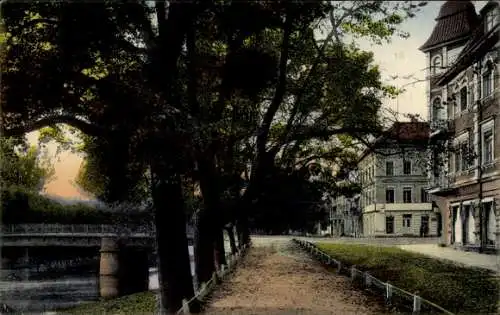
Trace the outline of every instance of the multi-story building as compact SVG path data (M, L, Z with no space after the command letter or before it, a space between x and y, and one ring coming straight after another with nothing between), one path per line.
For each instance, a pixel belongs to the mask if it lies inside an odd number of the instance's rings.
M359 177L362 188L360 203L362 214L363 236L435 236L440 234L440 214L435 212L425 190L427 185L426 158L426 151L429 132L428 124L420 122L402 122L394 124L386 135L377 139L369 149L361 156L358 166Z
M362 227L361 214L359 206L360 195L358 194L351 197L343 196L339 196L333 200L330 212L331 231L330 232L331 236L336 237L343 236L360 237L362 234Z
M434 30L420 50L427 55L428 71L428 102L429 108L431 160L434 164L429 175L429 192L434 205L439 208L444 218L446 232L443 237L444 242L459 248L469 249L478 248L482 250L499 244L500 219L500 134L499 75L498 65L499 55L499 1L490 1L477 13L474 5L469 1L447 1L441 7Z

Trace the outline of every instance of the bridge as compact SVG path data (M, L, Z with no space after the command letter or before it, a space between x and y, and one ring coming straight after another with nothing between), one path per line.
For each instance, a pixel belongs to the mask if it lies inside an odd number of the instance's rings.
M113 225L93 224L15 224L1 226L0 234L2 239L2 254L0 266L0 271L9 270L30 269L34 267L47 266L50 270L53 266L63 269L85 265L92 266L99 269L99 289L101 297L115 297L136 292L148 290L149 266L155 255L155 230L153 225L133 225L119 224ZM187 225L186 230L188 241L193 242L193 229ZM29 277L28 273L22 277Z
M14 224L12 225L4 225L1 231L3 247L76 247L100 247L102 238L120 238L126 241L127 246L138 247L154 247L155 239L155 230L153 225L117 225L95 224ZM186 231L188 240L192 241L193 237L193 229L187 226Z

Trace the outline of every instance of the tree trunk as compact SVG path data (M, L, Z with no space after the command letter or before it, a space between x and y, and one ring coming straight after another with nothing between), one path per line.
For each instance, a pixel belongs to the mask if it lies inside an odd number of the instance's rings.
M215 259L216 268L220 269L221 264L222 265L227 265L225 254L224 239L224 231L222 228L218 228L216 232L215 239L214 249Z
M198 160L198 164L200 177L200 188L204 202L204 208L202 209L198 227L199 227L199 237L197 241L198 250L196 256L197 272L199 283L205 282L209 280L215 270L215 259L217 256L217 262L220 263L226 259L219 256L224 254L222 237L222 247L221 245L222 215L220 198L219 179L217 175L215 164L215 156L209 152L205 152Z
M180 178L179 174L171 174L159 173L152 165L152 171L156 178L153 182L152 194L155 210L156 237L159 266L159 280L162 310L160 310L160 314L175 314L182 305L182 298L191 298L194 294L188 247L188 243L186 233L186 223L184 203Z
M195 238L195 262L198 284L209 281L215 269L214 258L214 250L213 223L206 210L202 208L198 214L197 230L198 232Z
M232 224L228 227L226 227L226 231L227 231L230 244L231 255L232 254L236 254L237 250L236 242L235 240L234 227Z

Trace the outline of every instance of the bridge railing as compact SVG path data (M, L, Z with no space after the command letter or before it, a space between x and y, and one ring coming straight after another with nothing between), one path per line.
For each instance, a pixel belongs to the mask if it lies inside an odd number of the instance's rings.
M3 225L1 231L3 235L16 234L97 234L139 234L150 235L155 233L155 229L153 225L120 225L98 224L41 224L37 223L35 224L19 224ZM188 236L192 236L194 232L192 227L188 226L186 230Z
M150 234L155 232L153 226L133 226L101 224L12 224L10 225L3 225L2 232L4 235L13 234L56 234L60 233L71 234L73 233L96 234Z

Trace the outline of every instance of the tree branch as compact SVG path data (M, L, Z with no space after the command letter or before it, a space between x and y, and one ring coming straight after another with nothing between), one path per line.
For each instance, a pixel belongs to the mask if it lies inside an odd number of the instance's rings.
M348 127L334 128L332 129L328 128L324 128L306 127L301 130L299 128L295 134L289 137L289 141L300 141L316 139L325 139L330 137L334 135L345 134L351 134L362 133L366 134L368 133L365 127Z
M28 123L23 126L15 127L8 129L3 129L3 137L10 137L23 135L30 132L35 131L44 127L59 124L66 124L76 128L88 135L96 136L100 136L109 131L109 130L92 124L84 121L75 117L71 115L56 115L58 116L46 117L41 119L33 122Z
M318 46L318 55L315 60L312 66L305 79L302 87L296 97L296 100L292 109L292 111L286 125L285 130L282 136L282 140L277 142L279 147L281 142L287 142L288 138L293 128L293 123L298 112L299 107L303 97L307 88L311 82L312 77L320 63L320 60L323 60L325 51L328 44L331 40L334 34L333 29L328 35L320 49Z
M277 86L274 97L269 107L264 116L263 121L257 136L257 156L261 156L265 153L266 145L268 139L270 127L276 113L283 101L286 89L286 84L287 66L289 53L292 22L291 16L287 15L285 23L281 51L280 55L279 74L278 86Z

